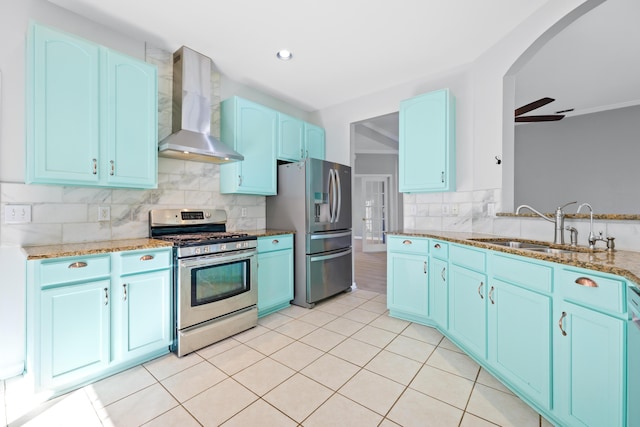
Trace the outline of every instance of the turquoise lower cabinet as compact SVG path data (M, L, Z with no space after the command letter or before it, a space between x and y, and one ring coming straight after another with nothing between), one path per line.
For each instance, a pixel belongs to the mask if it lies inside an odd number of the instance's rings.
M55 394L67 391L92 381L118 372L168 352L172 340L171 289L172 248L152 249L73 257L66 257L27 261L27 373L33 377L36 391L47 390Z
M449 267L448 262L431 256L430 260L429 273L429 308L430 318L443 329L448 329L448 283Z
M109 326L110 310L109 279L52 288L43 290L40 295L39 332L40 338L36 348L39 352L33 355L39 359L40 384L42 388L57 388L66 386L103 370L109 365Z
M429 280L428 239L392 236L388 238L387 273L387 304L391 314L407 320L428 322L429 306L429 293L428 286Z
M258 238L258 313L259 317L269 314L289 306L294 297L293 260L293 234L262 237Z
M487 317L486 312L487 279L485 274L455 265L451 265L450 269L449 306L449 332L464 348L480 358L486 358Z

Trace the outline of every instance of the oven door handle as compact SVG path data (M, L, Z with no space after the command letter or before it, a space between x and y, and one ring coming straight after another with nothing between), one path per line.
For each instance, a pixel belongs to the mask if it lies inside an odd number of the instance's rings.
M181 259L179 260L181 267L190 268L201 266L212 266L218 264L225 264L231 262L249 259L256 256L257 252L254 248L250 250L237 251L214 254Z
M316 256L312 256L310 259L311 262L328 260L338 258L352 253L352 249L348 249L348 250L328 255Z

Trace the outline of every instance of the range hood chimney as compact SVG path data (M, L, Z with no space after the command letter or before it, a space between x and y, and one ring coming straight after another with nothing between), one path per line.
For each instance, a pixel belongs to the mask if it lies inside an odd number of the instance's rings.
M212 63L211 59L188 48L183 46L173 54L173 91L172 114L172 134L159 142L159 156L213 163L225 163L244 160L244 157L214 137L210 135L211 119L211 71Z

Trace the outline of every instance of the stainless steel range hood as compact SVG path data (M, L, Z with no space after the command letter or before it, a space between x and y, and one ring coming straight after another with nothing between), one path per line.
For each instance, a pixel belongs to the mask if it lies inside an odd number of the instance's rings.
M244 157L219 140L210 135L211 119L211 59L188 48L183 46L173 54L173 91L172 114L172 134L158 143L159 156L213 163L225 163L244 160Z

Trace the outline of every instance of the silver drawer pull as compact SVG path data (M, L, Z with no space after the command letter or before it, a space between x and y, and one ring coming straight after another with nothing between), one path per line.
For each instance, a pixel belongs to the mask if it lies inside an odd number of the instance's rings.
M586 277L579 277L579 278L575 280L575 283L582 286L595 288L599 285L593 280Z
M72 269L78 268L82 268L87 267L88 264L86 262L78 261L80 262L75 262L70 264L68 267L69 268L74 268Z
M438 243L437 242L434 246L435 249L440 249L441 247L442 246Z
M146 261L153 260L154 258L154 256L152 255L145 255L141 257L140 256L140 261Z
M279 244L279 240L278 239L274 239L272 242L272 244Z
M410 240L404 240L402 243L406 245L408 245L412 244L412 241Z

